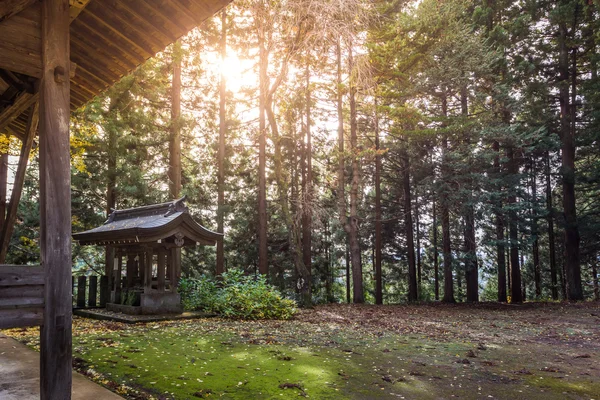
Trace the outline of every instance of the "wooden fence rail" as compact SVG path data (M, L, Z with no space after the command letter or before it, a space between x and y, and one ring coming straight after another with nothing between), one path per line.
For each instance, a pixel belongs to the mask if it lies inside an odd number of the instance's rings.
M44 273L42 267L36 266L0 265L0 329L20 327L36 326L41 325L43 319L44 305Z

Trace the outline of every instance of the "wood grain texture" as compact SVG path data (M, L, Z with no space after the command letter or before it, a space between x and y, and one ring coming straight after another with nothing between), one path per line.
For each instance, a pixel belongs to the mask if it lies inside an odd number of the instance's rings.
M0 265L0 329L9 328L35 326L41 324L41 320L44 308L44 293L43 289L44 279L43 269L39 266L30 266Z
M40 358L40 391L42 400L67 400L71 398L72 371L72 361L71 238L70 153L69 130L70 102L69 0L43 0L42 5L42 49L43 73L40 89L40 244L42 266L45 271L45 306L44 318L40 336L41 351Z
M6 20L19 13L26 8L33 4L37 0L3 0L0 4L0 23Z

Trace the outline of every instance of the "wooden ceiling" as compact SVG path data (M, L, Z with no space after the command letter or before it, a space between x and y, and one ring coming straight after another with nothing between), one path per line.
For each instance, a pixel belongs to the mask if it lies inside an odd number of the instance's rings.
M70 82L71 94L71 108L76 109L93 99L144 62L213 15L232 0L70 0L70 11L71 17L70 36L72 69ZM22 137L26 127L30 107L37 99L35 92L36 81L41 77L41 6L39 0L3 0L0 7L0 132Z

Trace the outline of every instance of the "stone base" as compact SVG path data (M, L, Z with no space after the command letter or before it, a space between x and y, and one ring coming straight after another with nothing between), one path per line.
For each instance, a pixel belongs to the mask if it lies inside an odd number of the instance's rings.
M148 315L157 314L176 313L178 314L183 312L183 308L181 304L181 297L179 293L150 293L148 294L141 294L141 304L142 314Z
M127 305L112 303L107 303L106 308L108 311L117 312L130 315L141 315L142 313L142 308L139 306L135 306Z
M140 301L141 305L139 306L126 305L113 303L107 303L106 308L108 311L117 312L130 315L148 315L171 314L181 314L183 311L180 294L176 293L152 293L148 294L141 294Z

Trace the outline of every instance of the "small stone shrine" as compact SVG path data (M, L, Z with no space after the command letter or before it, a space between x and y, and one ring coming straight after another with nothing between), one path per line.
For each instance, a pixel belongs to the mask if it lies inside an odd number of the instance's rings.
M223 235L206 229L194 221L184 203L185 197L171 202L113 211L104 225L90 230L74 234L73 238L83 245L105 245L107 253L105 270L110 286L110 299L106 309L131 314L151 314L178 313L182 311L180 294L176 292L181 274L181 248L185 246L206 245L215 245L218 241L223 240Z

